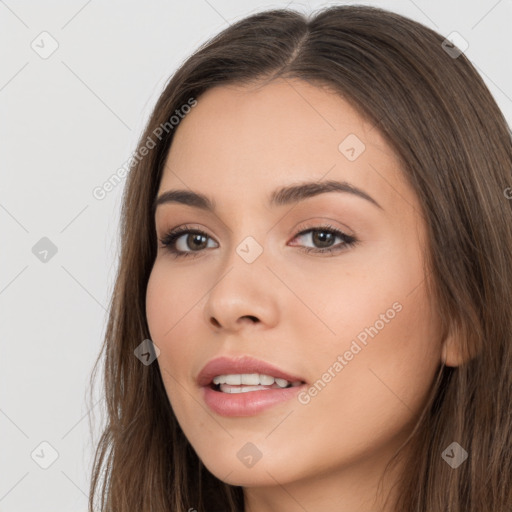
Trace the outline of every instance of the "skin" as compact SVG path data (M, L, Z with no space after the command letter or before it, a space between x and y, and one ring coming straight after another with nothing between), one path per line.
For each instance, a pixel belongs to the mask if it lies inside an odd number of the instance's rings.
M186 224L207 233L208 240L193 257L175 259L161 243L147 287L147 318L152 339L161 351L157 359L170 403L187 438L209 471L226 483L244 487L247 512L337 510L343 512L384 511L382 503L397 475L384 479L383 495L377 495L377 485L388 460L409 434L419 414L440 363L456 365L458 356L450 339L440 339L440 324L426 286L427 273L424 267L425 227L416 195L406 182L396 156L379 132L338 95L296 79L249 86L223 86L208 90L177 128L157 195L171 189L190 189L210 196L217 204L216 214L179 204L163 204L156 209L156 234L161 240L170 229ZM374 325L384 315L389 320L384 325L340 371L306 405L293 398L254 416L228 418L217 415L206 406L195 378L206 363L219 355L249 355L269 362L313 384L322 377L364 329ZM266 198L278 187L304 181L330 180L345 180L369 194L382 208L353 194L333 192L312 197L293 205L268 207ZM300 232L326 223L357 238L358 244L327 255L302 252L301 247L326 248L312 233L296 236ZM263 253L249 265L235 250L250 235L262 246ZM352 162L337 147L351 133L365 143L365 150ZM253 467L245 467L236 454L249 441L263 454ZM183 251L194 251L194 240L183 235L176 244ZM402 308L390 320L385 314L397 302ZM330 246L340 246L341 239L335 238Z

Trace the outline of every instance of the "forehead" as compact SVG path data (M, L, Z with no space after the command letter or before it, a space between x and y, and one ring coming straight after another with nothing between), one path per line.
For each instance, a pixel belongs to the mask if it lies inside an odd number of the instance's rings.
M174 188L191 188L227 201L256 194L266 194L277 187L296 181L331 179L348 181L380 198L392 208L398 198L412 194L404 181L398 159L374 125L365 119L343 98L331 91L299 80L279 80L263 85L242 86L238 85L219 86L207 91L198 98L198 104L179 124L166 161L159 192Z

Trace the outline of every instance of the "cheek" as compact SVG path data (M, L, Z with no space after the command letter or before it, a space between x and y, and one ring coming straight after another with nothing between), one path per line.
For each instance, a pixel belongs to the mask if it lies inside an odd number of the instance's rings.
M146 294L146 316L153 341L161 340L167 345L171 339L175 338L178 331L184 335L183 330L188 323L186 316L195 314L194 308L199 306L198 302L204 293L194 280L194 276L186 272L177 272L168 268L165 261L157 261L149 277Z
M337 415L341 421L343 415L341 403L352 418L357 418L357 429L369 426L387 425L391 432L404 426L422 407L440 362L440 341L436 323L427 306L427 299L424 288L421 286L408 295L404 292L391 295L389 299L376 304L359 303L366 317L363 321L360 312L358 324L352 325L346 336L338 344L331 361L335 361L337 355L342 355L343 369L339 371L321 406L325 410L338 411ZM370 427L367 435L373 435Z
M379 250L375 257L369 256L360 268L336 278L330 287L331 291L321 311L322 318L335 334L323 336L325 342L314 344L308 352L308 360L314 371L312 377L320 380L311 402L317 401L319 415L322 410L340 411L341 404L352 417L366 418L363 424L377 424L372 411L379 410L385 415L384 409L405 414L402 420L422 405L441 360L441 346L438 320L432 312L426 289L422 255L416 246L409 247L397 243L385 252ZM319 339L313 335L322 327L318 322L309 328L308 338ZM301 326L302 333L308 332L307 323ZM333 412L341 420L344 412ZM393 421L392 413L387 419Z
M308 360L314 370L310 388L296 409L295 424L281 425L281 438L271 439L276 444L271 447L280 451L279 442L294 435L294 429L299 427L309 433L310 443L302 448L304 459L322 460L326 467L356 457L398 447L409 432L424 403L440 362L435 326L425 306L424 288L419 286L414 293L392 293L388 299L363 300L357 301L358 310L356 318L338 321L337 327L338 337L336 342L326 343L319 352L314 348L307 353ZM391 308L397 296L400 303L399 307ZM379 317L382 312L387 322ZM355 314L357 308L351 303Z
M198 303L204 292L192 282L186 273L170 272L164 263L156 262L149 279L146 294L146 315L151 338L160 350L160 355L157 360L161 370L162 377L170 399L177 392L173 383L182 382L189 378L194 359L197 355L198 332L193 330L193 326L198 324L197 317L200 305ZM195 314L196 320L190 321Z
M301 323L300 331L309 330L311 336L316 332L315 340L321 332L326 343L316 343L314 347L319 349L319 356L350 350L351 341L357 340L362 347L379 346L399 354L396 349L406 349L417 337L428 337L435 329L434 319L429 309L429 304L424 285L425 276L422 256L416 245L407 246L397 240L392 244L387 236L386 242L369 250L361 250L337 269L320 272L302 286L301 291L317 314L316 321L312 316L296 315L296 320Z

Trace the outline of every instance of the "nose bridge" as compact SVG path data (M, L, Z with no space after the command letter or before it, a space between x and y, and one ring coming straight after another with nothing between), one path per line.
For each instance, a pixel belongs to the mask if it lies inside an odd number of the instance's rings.
M221 326L225 328L233 328L245 319L258 320L266 324L275 322L276 315L276 298L271 296L275 287L269 282L274 278L266 266L268 262L266 256L262 238L265 234L263 229L258 229L258 234L253 235L248 233L255 230L240 228L232 231L232 243L229 252L220 268L219 274L207 297L204 309L205 319L209 325Z
M246 290L250 286L261 284L266 280L265 276L268 272L266 265L268 262L266 256L266 250L264 246L263 234L257 235L248 234L250 230L245 230L238 233L233 232L233 239L229 250L229 254L225 255L225 260L222 266L223 272L221 274L233 280L240 279L240 287L245 286Z
M258 236L259 240L251 235L246 235L235 247L234 253L247 265L252 265L258 260L262 261L263 260L262 256L265 251L264 246L265 240L261 240L262 235Z
M268 230L271 228L267 224L268 220L263 213L259 214L255 213L258 208L254 208L243 215L238 215L232 226L230 234L230 253L227 262L228 266L242 262L248 265L253 265L256 261L261 261L265 251L264 245L266 245Z

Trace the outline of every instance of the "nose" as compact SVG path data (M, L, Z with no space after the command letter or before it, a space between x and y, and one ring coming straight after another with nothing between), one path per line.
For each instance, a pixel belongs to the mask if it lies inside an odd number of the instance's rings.
M258 328L268 328L274 326L278 319L279 288L278 281L266 265L262 257L251 263L247 263L235 253L230 259L228 265L222 267L222 275L218 277L207 296L204 304L203 317L208 325L217 331L222 330L237 332L241 329L252 326L258 326Z

